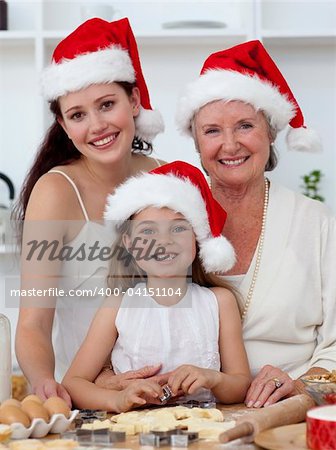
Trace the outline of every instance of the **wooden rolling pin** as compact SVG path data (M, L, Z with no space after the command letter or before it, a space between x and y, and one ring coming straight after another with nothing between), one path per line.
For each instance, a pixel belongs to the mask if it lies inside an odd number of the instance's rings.
M300 394L284 400L265 408L259 409L238 418L235 427L222 433L219 437L220 442L225 443L242 437L246 438L245 442L252 442L257 433L270 428L302 422L305 420L306 412L315 405L313 399L307 395L303 394Z

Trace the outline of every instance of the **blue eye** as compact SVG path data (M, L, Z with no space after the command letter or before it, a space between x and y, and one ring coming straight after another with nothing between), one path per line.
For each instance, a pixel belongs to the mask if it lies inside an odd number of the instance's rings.
M139 231L141 232L139 233L147 235L154 234L154 230L150 228L146 228Z
M172 231L175 233L180 233L187 230L187 227L180 225L175 227L174 227Z

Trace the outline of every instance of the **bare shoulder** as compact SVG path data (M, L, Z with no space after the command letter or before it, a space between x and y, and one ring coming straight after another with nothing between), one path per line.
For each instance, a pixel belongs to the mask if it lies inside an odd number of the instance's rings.
M220 324L225 324L226 331L241 330L241 316L240 314L237 300L235 296L229 289L222 287L216 287L211 289L216 296L218 304Z
M98 309L95 316L94 322L98 327L103 324L114 324L122 301L122 295L118 296L110 295L105 298Z
M104 300L101 306L103 308L111 308L115 310L118 310L121 304L123 297L123 295L108 295Z
M135 154L134 157L134 167L136 171L149 171L154 169L162 165L166 164L166 161L159 159L153 158L153 157L140 154Z
M151 162L155 164L155 167L153 168L167 164L167 161L157 158L150 157Z
M49 219L53 220L74 219L73 212L78 208L77 203L78 203L76 195L73 188L67 179L63 175L56 173L46 173L37 181L31 193L26 213L26 219Z
M215 294L215 295L217 299L219 307L231 308L235 309L238 308L236 298L233 292L232 293L229 289L222 287L213 287L209 289Z

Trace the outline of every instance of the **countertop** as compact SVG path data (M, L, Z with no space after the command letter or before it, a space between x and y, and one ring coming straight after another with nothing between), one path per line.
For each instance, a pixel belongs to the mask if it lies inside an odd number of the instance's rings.
M223 444L213 441L200 440L191 444L188 448L196 450L244 450L261 450L262 448L254 444L248 444L237 441L233 443ZM251 412L251 409L246 408L245 404L227 405L222 405L220 404L216 407L223 412L224 418L226 421L235 420L240 416ZM114 447L115 450L122 449L136 450L145 448L139 445L139 438L137 435L127 437L126 441L122 443L116 443ZM48 439L58 438L58 435L48 435ZM169 448L168 446L163 448Z

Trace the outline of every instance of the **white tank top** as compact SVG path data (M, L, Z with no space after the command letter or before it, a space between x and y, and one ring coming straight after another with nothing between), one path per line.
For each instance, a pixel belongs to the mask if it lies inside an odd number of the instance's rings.
M187 293L178 304L169 307L160 305L150 296L124 295L116 319L116 327L119 334L111 356L112 365L115 373L120 373L141 368L147 365L162 364L161 374L175 369L182 364L188 364L220 371L219 338L219 314L217 298L210 289L191 283L188 287ZM200 400L207 400L211 398L208 390L191 397ZM140 283L134 288L135 292L139 287L142 293L147 289L145 283Z
M63 261L61 269L61 277L57 288L67 291L71 289L76 290L80 293L91 292L96 295L78 295L61 297L57 298L53 328L53 345L55 356L55 377L57 381L61 381L86 335L93 317L104 299L101 294L106 285L109 264L109 260L104 261L100 258L90 260L86 257L82 262L77 259ZM86 252L97 241L100 247L111 247L111 235L104 225L90 220L77 187L71 178L62 171L53 169L49 172L60 174L66 178L72 186L75 192L82 210L85 221L77 236L65 245L77 249L84 244Z

